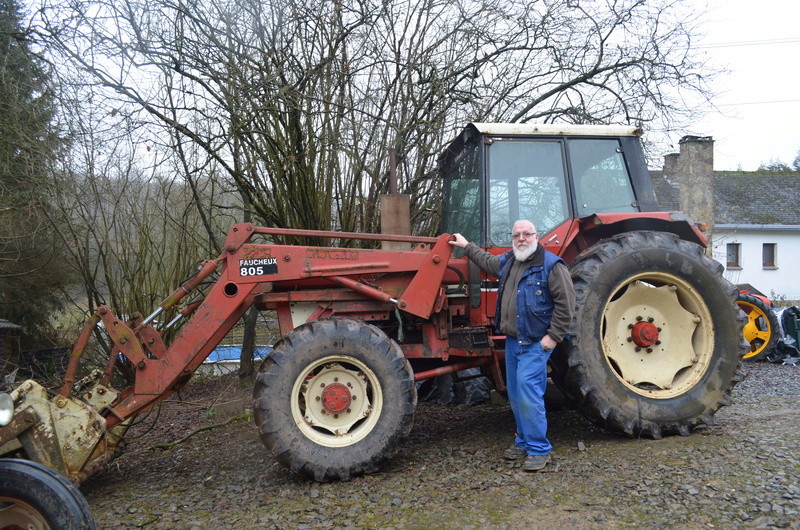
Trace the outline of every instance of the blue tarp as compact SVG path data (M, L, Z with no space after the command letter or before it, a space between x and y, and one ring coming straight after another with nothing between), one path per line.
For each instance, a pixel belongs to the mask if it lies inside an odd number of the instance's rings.
M205 362L212 362L232 360L239 361L241 354L241 346L217 346L207 358ZM262 359L268 355L273 349L269 346L258 346L255 348L254 357L256 359Z

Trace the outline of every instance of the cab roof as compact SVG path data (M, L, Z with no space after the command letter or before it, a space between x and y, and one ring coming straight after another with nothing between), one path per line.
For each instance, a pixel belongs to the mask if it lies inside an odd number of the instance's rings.
M643 133L642 129L634 126L618 125L548 124L522 123L494 123L474 122L468 124L438 157L440 167L463 152L466 145L484 136L506 137L517 136L523 137L548 136L562 136L611 137L624 137L639 138Z
M474 123L467 124L467 128L473 127L481 134L505 136L516 135L523 135L528 136L543 135L610 136L641 136L642 132L640 127L621 125L592 125L558 124L512 123Z

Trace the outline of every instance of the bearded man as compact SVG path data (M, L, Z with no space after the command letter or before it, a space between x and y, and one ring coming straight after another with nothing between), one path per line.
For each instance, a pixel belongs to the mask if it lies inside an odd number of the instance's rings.
M567 335L575 309L575 296L570 274L563 260L538 244L539 236L533 223L526 219L514 222L511 237L513 249L496 257L467 240L461 234L455 233L449 244L465 249L467 257L486 273L500 278L495 315L495 330L506 335L505 352L506 379L509 399L516 423L515 442L502 455L509 460L525 459L522 469L526 471L541 471L550 460L552 446L546 437L547 425L544 397L547 381L547 365L551 352Z

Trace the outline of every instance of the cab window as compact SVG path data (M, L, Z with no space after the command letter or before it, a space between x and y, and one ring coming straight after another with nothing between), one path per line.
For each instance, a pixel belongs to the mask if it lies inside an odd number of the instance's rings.
M561 142L552 140L516 139L495 139L488 150L489 245L507 247L511 246L510 231L515 220L526 219L535 224L540 234L545 234L569 217L568 196L565 180L565 173Z
M620 145L618 140L604 139L569 139L568 143L571 170L573 174L578 217L582 217L597 213L637 212L634 193Z

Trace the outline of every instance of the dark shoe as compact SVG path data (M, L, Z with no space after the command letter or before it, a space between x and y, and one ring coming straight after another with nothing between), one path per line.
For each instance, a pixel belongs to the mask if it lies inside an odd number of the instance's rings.
M508 460L516 460L527 456L526 450L516 445L512 445L512 446L504 450L503 457Z
M522 469L527 472L539 471L545 468L545 467L550 460L550 455L548 454L546 455L532 455L528 456L523 464Z

